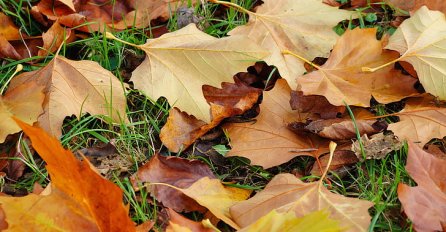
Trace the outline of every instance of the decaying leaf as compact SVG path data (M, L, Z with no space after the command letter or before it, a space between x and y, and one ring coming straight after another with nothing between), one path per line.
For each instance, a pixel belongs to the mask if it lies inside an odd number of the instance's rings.
M61 136L61 128L64 118L67 116L75 115L79 117L81 113L89 113L93 115L105 115L111 118L114 122L119 123L126 120L126 101L122 84L111 72L104 69L97 63L85 60L81 61L73 61L57 55L48 65L38 71L26 72L19 75L13 78L6 94L14 91L18 91L17 88L21 88L29 82L34 82L40 86L44 86L45 99L43 105L44 113L39 116L38 120L38 124L49 133L56 136Z
M33 124L43 112L42 104L43 104L45 97L44 92L43 94L44 87L39 85L34 82L27 82L20 86L7 92L5 95L0 97L0 143L3 143L8 135L18 132L21 130L11 117L14 116L19 119L29 124Z
M398 60L406 61L413 65L418 75L418 77L426 92L430 93L442 100L446 100L446 88L444 84L446 81L446 71L443 67L446 63L446 54L443 48L446 43L446 19L443 13L429 10L426 6L423 6L407 20L405 20L390 38L389 43L386 47L387 49L396 50L402 55Z
M328 170L331 171L335 171L355 164L359 161L354 152L347 150L338 150L334 152L333 157ZM327 167L329 160L330 155L326 154L318 158L318 162L315 162L310 172L313 175L322 176L323 172ZM320 162L320 167L319 165Z
M5 213L9 231L20 231L24 228L33 231L53 231L57 230L72 231L135 231L135 227L128 214L128 207L124 206L122 190L111 182L103 178L94 171L88 161L78 161L70 151L64 149L57 139L46 134L42 129L29 126L23 122L17 121L20 126L31 139L33 147L46 162L46 166L51 178L51 189L49 194L37 195L32 193L24 197L14 197L0 196L1 207Z
M165 183L180 188L187 188L189 187L198 180L204 177L215 179L216 177L205 163L197 160L191 160L175 157L167 157L157 154L151 158L151 160L143 166L139 168L138 172L130 178L135 189L145 182L149 183ZM158 201L162 202L164 206L171 208L178 212L185 211L203 211L204 208L198 204L193 200L174 188L160 185L151 185L149 189L152 195L156 197Z
M372 73L362 71L362 66L369 66L374 67L397 59L398 55L394 52L382 50L383 42L376 40L376 28L363 29L357 28L353 30L346 31L336 44L327 62L316 71L298 78L299 89L306 95L320 95L325 96L330 103L337 106L345 104L366 107L370 106L370 102L372 95L379 103L388 103L398 101L406 97L417 94L414 86L416 79L409 76L404 75L399 71L389 66Z
M391 134L378 133L378 134L373 135L369 138L365 133L361 138L366 159L381 159L385 157L389 153L393 151L398 150L402 147L403 143L396 138L395 135ZM358 159L362 160L364 159L359 141L353 142L351 150L355 153Z
M216 231L211 228L205 226L205 221L199 222L193 221L189 219L188 219L172 210L172 209L168 208L169 222L169 224L166 229L166 232L184 232L188 231L193 232L212 232ZM209 219L204 219L207 220ZM209 223L211 222L206 222Z
M165 126L161 129L160 138L164 145L172 152L178 152L185 149L210 130L215 127L226 118L241 114L252 107L257 102L258 98L262 91L258 89L247 86L236 80L236 84L230 83L222 83L222 87L221 89L210 86L203 86L203 92L204 96L211 106L211 121L209 124L197 119L193 115L189 115L185 112L182 112L176 108L171 109Z
M340 222L341 227L346 228L346 231L364 231L368 230L371 218L367 210L374 205L371 202L354 198L348 198L331 192L324 187L322 181L310 183L305 183L293 175L289 174L279 174L274 177L263 190L248 200L237 204L231 207L230 211L233 218L241 227L245 227L258 220L269 212L275 209L278 213L289 212L294 212L298 218L320 210L328 210L330 218Z
M316 211L306 215L302 217L296 217L294 211L279 213L275 210L273 210L249 226L239 231L242 232L281 232L288 231L286 232L297 231L326 232L338 232L342 231L338 221L333 220L329 218L329 214L323 211Z
M393 131L396 136L401 140L409 140L417 144L422 147L433 138L443 138L446 134L446 107L441 107L437 106L433 97L429 95L424 95L423 97L417 98L412 98L407 101L404 109L395 114L400 117L400 121L389 125L387 129Z
M410 175L416 182L418 186L414 187L410 187L401 183L398 186L398 197L402 204L404 211L413 224L415 231L442 231L446 222L446 160L438 158L424 151L418 146L410 141L406 169Z
M335 106L329 103L327 99L323 96L317 95L310 95L306 96L300 91L291 91L291 97L290 104L292 109L297 111L301 113L312 113L319 114L322 119L326 119L335 118L339 115L343 115L346 109L346 106Z
M197 118L209 123L211 118L208 104L203 96L202 85L218 86L223 82L231 82L234 74L245 71L247 67L266 56L269 53L244 36L232 36L220 39L212 37L197 29L194 23L190 25L175 32L166 34L156 39L150 39L146 44L136 46L146 52L147 56L143 62L131 75L136 88L141 90L154 100L162 96L166 97L170 104L188 112Z
M282 77L287 80L292 89L296 89L296 83L295 78L303 74L305 70L303 61L293 56L281 53L286 49L298 54L308 60L312 60L317 57L327 57L330 51L335 43L338 35L331 29L341 21L352 18L352 12L338 9L324 4L319 0L265 0L263 4L257 8L257 12L248 12L249 16L249 21L246 25L237 27L228 33L231 35L248 35L252 42L260 45L273 53L264 60L269 64L277 67Z
M295 111L291 110L289 102L291 90L287 83L284 79L279 79L276 84L273 90L265 92L263 97L263 101L260 107L260 114L256 117L255 122L237 123L227 123L223 125L229 136L232 149L226 156L240 156L245 157L251 160L251 164L268 168L276 166L286 162L299 155L307 155L316 156L320 154L328 152L328 142L316 136L311 135L305 136L296 134L287 128L288 124L295 121L305 121L307 115L301 114Z

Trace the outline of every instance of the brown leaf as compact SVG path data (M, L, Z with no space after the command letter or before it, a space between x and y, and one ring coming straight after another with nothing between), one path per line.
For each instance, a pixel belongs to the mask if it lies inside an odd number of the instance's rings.
M387 3L392 6L409 12L414 12L423 6L427 6L430 10L439 11L446 13L446 5L445 5L443 0L386 0Z
M327 99L323 96L316 95L312 95L304 96L301 91L291 91L291 97L290 104L292 109L302 113L312 113L319 114L322 119L326 119L335 118L339 115L343 115L346 109L346 106L335 106L329 103Z
M145 182L152 183L166 183L181 188L188 188L196 181L204 177L216 178L215 176L206 164L197 160L191 160L175 157L167 157L157 154L150 159L150 161L143 166L139 168L138 172L131 177L132 184L136 189L141 184ZM165 206L173 209L178 212L185 211L202 211L205 209L193 200L179 191L170 187L159 185L150 185L150 193L158 199Z
M382 50L382 41L376 40L376 29L357 29L347 31L337 42L327 62L316 71L298 78L298 83L302 92L306 95L324 95L331 104L340 106L345 104L366 107L370 106L370 100L372 96L380 103L388 103L398 101L406 97L417 94L417 92L413 87L417 79L404 75L399 71L389 66L372 73L362 71L363 66L375 67L398 58L398 53Z
M18 40L21 38L20 33L18 28L10 18L4 14L5 13L0 12L0 37L2 37L8 41L11 40Z
M124 206L122 190L111 182L103 178L94 171L88 161L78 161L70 151L64 149L57 139L46 134L42 129L30 126L22 122L16 121L31 139L33 147L47 164L47 169L51 178L51 193L47 195L30 194L24 197L0 197L1 207L5 213L9 231L26 229L32 231L55 230L78 231L135 231L135 227L128 214L128 207Z
M170 218L168 227L166 228L166 232L183 232L188 231L185 228L189 229L189 231L194 232L214 232L214 230L210 228L206 228L202 223L190 220L172 210L172 209L168 208L169 219Z
M242 114L253 106L257 102L258 98L262 91L258 89L247 86L239 81L234 84L232 83L222 83L222 87L221 89L205 85L203 87L203 95L211 106L211 121L209 124L197 119L193 116L174 108L170 111L169 116L165 125L162 129L160 134L160 138L164 145L172 152L178 152L185 149L210 130L218 125L226 118Z
M227 123L223 125L229 136L232 149L226 156L240 156L245 157L251 160L251 164L268 168L276 166L286 162L299 155L308 155L315 156L327 152L328 142L318 137L310 135L306 136L297 135L287 128L288 124L294 121L305 121L307 115L301 114L295 111L291 110L289 102L291 90L287 83L284 79L279 79L276 84L273 90L264 93L263 101L260 107L260 113L257 117L255 122L237 123Z
M401 202L405 213L412 222L416 231L442 231L444 223L446 223L446 160L438 158L424 151L418 146L409 141L409 148L406 169L410 175L416 182L418 186L414 187L410 187L401 183L398 186L398 197Z
M82 61L73 61L57 55L48 65L38 71L26 72L21 74L13 78L6 94L17 91L29 82L34 82L39 85L44 86L45 100L43 104L44 113L39 116L38 120L38 124L49 133L56 136L61 136L61 128L64 118L67 116L75 115L79 117L81 113L89 113L93 115L105 115L110 117L114 122L119 123L126 119L126 101L122 84L111 72L104 69L96 62L84 60ZM37 91L31 89L27 91Z
M399 150L403 144L392 134L377 133L379 134L372 135L369 139L365 133L361 138L366 159L381 159L385 157L389 153L395 150ZM355 141L352 145L352 150L360 160L364 159L359 141Z
M38 54L36 55L44 57L48 55L57 51L64 41L68 43L74 40L74 33L71 33L71 30L63 27L56 21L48 30L48 31L42 34L43 44L43 49L39 50Z
M305 183L291 174L280 174L275 176L265 188L265 189L248 200L237 204L230 208L230 212L235 221L242 227L248 226L275 208L278 213L293 211L297 217L301 217L318 210L328 210L330 213L330 218L339 221L342 227L347 228L347 231L366 231L369 226L371 218L367 210L374 205L373 203L355 198L348 198L331 192L324 187L322 181L310 183Z
M355 164L359 161L354 152L346 150L338 150L334 152L332 160L328 170L331 171L335 171L339 169L343 168L346 166L350 166ZM309 172L313 175L321 176L327 167L329 160L329 153L318 158L319 162L322 165L320 166L319 167L318 162L315 162L311 171Z

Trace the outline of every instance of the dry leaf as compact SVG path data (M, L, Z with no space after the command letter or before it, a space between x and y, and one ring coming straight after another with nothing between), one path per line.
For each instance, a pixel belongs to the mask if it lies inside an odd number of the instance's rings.
M131 177L132 185L136 188L145 182L152 183L165 183L180 188L185 188L189 187L198 180L204 177L216 178L215 176L206 164L197 160L191 160L175 157L167 157L157 154L151 158L151 160L143 166L139 168L138 172ZM162 202L164 206L171 208L178 212L185 211L203 211L204 208L191 199L174 188L160 185L153 185L149 188L152 195L156 197L158 201Z
M169 219L169 224L166 229L166 232L183 232L187 231L196 232L214 232L214 230L210 228L205 227L202 221L202 223L190 220L172 210L172 209L168 208Z
M20 127L17 125L11 117L14 116L19 119L29 124L33 124L43 112L42 104L43 104L45 96L43 92L44 88L45 87L41 86L34 82L27 82L22 85L16 88L9 91L3 96L0 97L0 118L2 119L0 122L0 143L3 143L8 135L21 131Z
M355 164L359 161L354 152L346 150L338 150L334 152L333 157L328 170L330 171L334 171L338 170L347 166L351 166ZM326 154L318 158L319 161L314 163L313 167L310 172L313 175L322 176L323 172L327 167L329 160L330 155ZM320 167L318 164L319 162L321 165Z
M37 55L43 57L48 55L57 51L64 41L68 43L74 40L74 33L72 34L70 29L67 29L63 27L56 21L48 30L48 31L42 34L43 45L43 49L39 50Z
M417 183L417 187L410 187L401 183L398 186L398 197L402 204L404 211L413 224L415 231L442 231L443 226L446 222L446 160L438 158L424 151L414 143L410 142L409 147L406 169L410 175Z
M251 164L268 168L276 166L286 162L299 155L307 155L316 156L320 154L328 152L328 142L315 136L310 135L306 136L298 135L287 128L288 124L295 121L305 121L307 115L300 114L290 108L289 102L291 90L287 83L284 79L279 79L276 84L273 90L265 92L263 97L263 101L260 107L260 113L255 120L255 122L237 123L227 123L223 125L229 136L232 149L226 156L240 156L245 157L251 160Z
M305 129L314 133L318 134L319 136L333 140L343 140L356 138L356 129L358 130L360 135L367 134L374 134L379 132L383 130L384 128L376 124L377 120L370 120L360 119L356 120L356 126L351 119L328 119L326 120L320 120L314 121L307 125Z
M396 50L402 55L398 60L406 61L413 65L418 75L420 81L426 91L438 97L442 100L446 100L446 89L444 84L446 81L446 72L443 68L446 63L446 56L443 48L446 43L446 20L443 13L435 11L431 11L425 6L423 6L407 20L405 20L390 38L389 43L386 47L387 49Z
M22 88L28 82L35 82L39 85L44 86L45 100L43 104L44 112L38 119L38 124L49 133L56 136L61 136L61 128L64 118L67 116L75 115L79 117L81 113L89 113L93 115L105 115L111 118L114 122L119 123L126 120L126 101L122 84L112 73L102 68L99 64L92 61L73 61L57 55L48 65L37 71L23 73L13 78L6 94L15 91L19 91L15 88Z
M365 159L381 159L385 157L389 153L393 151L398 150L404 145L392 134L377 133L379 134L372 135L369 139L366 133L361 138L361 140L365 154ZM358 159L363 160L364 158L361 150L362 150L358 140L352 143L352 150L356 155Z
M20 33L18 28L10 18L4 14L5 13L0 12L0 36L9 41L10 40L17 40L21 38Z
M292 109L297 110L301 113L312 113L319 114L322 119L336 118L339 115L343 115L346 109L346 106L335 106L329 103L325 97L317 95L312 95L304 96L301 91L291 91L291 97L290 104Z
M143 62L131 75L136 88L141 90L154 100L162 96L166 97L171 105L183 110L206 122L210 122L210 115L209 106L203 96L202 85L218 86L223 82L231 82L234 74L245 70L249 66L266 56L267 52L244 36L232 36L220 39L212 37L197 29L196 25L192 24L175 32L166 34L156 39L150 39L146 44L136 46L146 52L147 56ZM164 86L169 86L168 90Z
M422 147L433 138L443 138L446 134L446 126L444 123L446 120L446 108L436 106L434 98L429 95L424 95L423 97L417 98L412 98L407 101L404 109L396 114L395 115L400 117L400 121L389 125L387 129L393 131L396 136L401 140L409 140L417 144Z
M128 208L122 203L123 197L122 190L116 185L100 176L92 169L88 161L78 161L70 151L64 149L57 139L46 134L42 129L29 126L23 122L17 121L20 126L31 139L33 147L47 164L47 169L51 178L51 193L47 195L30 194L24 197L0 197L1 207L5 213L9 231L21 231L25 228L31 231L53 231L57 230L72 231L135 231L134 225L128 214Z
M396 59L399 55L393 52L382 50L382 41L376 40L376 28L364 29L355 28L357 29L346 31L336 44L327 62L316 71L298 78L299 90L306 95L321 95L326 97L331 104L339 106L345 104L366 107L370 106L370 102L372 95L379 103L388 103L398 101L406 97L417 94L417 92L413 87L417 79L405 75L389 66L372 73L362 71L362 66L369 66L374 67Z
M285 50L289 50L300 55L308 60L312 60L317 57L327 57L338 37L332 28L337 25L340 21L352 18L352 12L338 9L324 4L319 0L265 0L263 4L257 8L257 13L249 12L249 21L246 25L237 27L228 33L231 35L248 35L252 42L260 45L273 53L264 60L269 64L277 67L282 77L287 80L292 89L296 89L296 84L295 77L302 75L305 71L304 62L290 55L285 55L281 52Z
M386 0L387 3L392 6L409 12L414 12L423 6L427 6L430 10L439 11L446 13L446 6L444 0Z
M322 181L310 183L305 183L291 174L280 174L275 176L265 188L265 189L248 200L235 205L230 209L232 217L242 227L250 225L274 209L280 213L294 211L297 217L301 217L313 212L320 210L326 210L330 213L329 217L340 222L341 227L346 228L346 231L367 231L370 223L371 218L367 210L374 204L371 202L354 198L348 198L331 192L324 187Z
M253 106L257 102L258 98L262 91L245 85L236 79L236 83L222 83L222 87L221 89L210 86L203 86L203 92L204 96L211 106L211 121L209 124L197 119L192 115L188 115L186 112L182 112L176 108L171 109L166 123L161 130L160 138L164 145L172 152L178 152L185 149L210 130L215 127L226 118L242 114Z

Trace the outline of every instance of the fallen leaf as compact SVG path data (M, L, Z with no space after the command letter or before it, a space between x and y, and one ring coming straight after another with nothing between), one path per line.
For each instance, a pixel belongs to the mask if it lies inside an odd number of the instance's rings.
M312 113L319 114L322 119L326 119L335 118L339 115L343 115L346 109L346 106L335 106L329 103L327 99L323 96L315 95L309 95L305 96L301 91L292 91L291 96L290 105L293 110L297 110L301 113Z
M47 169L51 178L51 193L47 195L30 194L24 197L0 197L1 207L5 213L9 231L25 229L35 231L52 230L81 231L134 231L135 227L128 214L128 208L122 203L123 197L122 190L116 185L97 174L86 160L78 161L70 151L64 149L57 139L46 134L42 129L30 126L20 121L15 121L31 139L34 148L47 164Z
M19 119L26 123L33 124L43 112L42 104L43 104L45 96L43 92L44 88L45 87L41 86L34 82L27 82L22 85L16 88L9 91L3 96L0 97L0 118L2 119L0 122L0 143L3 143L8 135L21 131L20 127L17 125L11 117L14 116Z
M61 129L64 118L67 116L75 115L79 117L81 113L89 113L93 115L105 115L111 118L114 122L119 123L126 120L126 101L122 84L111 72L104 69L97 63L85 60L81 61L73 61L57 55L52 61L43 68L37 71L27 72L21 74L13 78L6 93L17 91L16 88L21 88L29 82L35 82L39 85L44 86L45 100L43 104L44 113L39 116L38 120L38 124L49 133L58 137L61 135ZM29 91L37 91L30 89Z
M414 12L423 6L427 6L430 10L439 11L446 13L446 5L445 5L443 0L386 0L387 3L392 6L409 12Z
M422 147L433 138L443 138L446 134L446 124L444 123L446 120L446 108L437 106L433 97L429 95L424 95L423 97L417 98L410 98L406 103L405 109L395 114L395 116L399 116L400 120L399 122L390 124L387 129L393 131L396 136L401 140L409 140L417 144Z
M409 141L409 148L406 169L410 176L414 179L418 186L411 187L401 183L398 186L398 197L401 202L405 213L412 222L413 226L416 231L442 231L443 226L446 222L446 168L446 160L438 158L424 151L418 146Z
M372 73L362 71L362 66L378 66L393 60L397 59L398 55L394 52L382 50L383 42L376 40L376 28L362 29L357 28L355 29L346 31L336 44L327 62L316 71L298 78L298 90L302 91L305 95L318 95L325 96L330 103L337 106L348 104L357 106L366 107L370 106L370 102L372 95L379 103L388 103L398 101L406 97L418 94L413 85L417 82L415 78L401 74L401 72L389 66Z
M390 38L389 43L386 47L387 49L396 50L402 55L396 61L406 61L413 65L418 75L418 77L426 92L430 93L442 100L446 100L446 89L443 83L446 82L446 72L442 67L446 59L443 51L442 46L446 41L446 20L443 13L429 10L426 6L423 6L408 19L404 21Z
M354 198L348 198L331 192L324 187L322 181L310 183L305 183L291 174L278 174L268 184L265 189L246 201L241 202L231 207L230 212L236 223L243 227L250 225L274 209L279 213L290 212L294 212L298 218L320 210L327 210L331 219L336 220L340 222L341 227L346 228L346 231L367 231L370 223L371 218L367 210L374 205L371 202Z
M171 105L183 110L208 123L210 122L210 115L209 106L203 96L202 85L218 86L223 82L231 82L234 74L245 70L249 66L266 56L267 52L244 36L232 36L220 39L212 37L197 29L193 24L172 33L165 34L157 39L149 39L145 45L134 45L146 52L147 56L143 62L131 75L136 88L141 90L154 100L162 96L166 97ZM164 86L169 86L168 90Z
M333 157L328 170L331 171L335 171L345 167L353 165L359 162L359 161L354 152L346 150L338 150L334 152ZM314 163L313 167L310 172L313 175L322 176L323 172L327 167L329 160L330 155L326 154L318 158L319 161ZM322 164L319 167L318 163Z
M57 21L53 23L53 24L48 30L48 31L42 34L43 45L43 49L39 50L37 55L40 56L44 57L48 55L57 51L62 44L63 42L68 43L74 40L74 33L72 34L70 29L69 29L62 27Z
M2 37L7 40L18 40L21 38L20 33L18 28L11 19L11 18L4 14L5 13L0 12L0 37Z
M374 135L372 135L369 139L366 133L361 138L361 140L365 154L365 159L381 159L385 157L389 153L393 151L401 149L403 144L394 136L396 135L390 134L379 133ZM362 150L358 140L352 143L352 150L356 155L362 162L364 158L361 150Z
M330 219L328 213L322 210L313 212L302 217L296 217L294 211L278 213L276 210L273 210L249 226L239 231L240 232L283 232L300 231L323 232L339 232L343 229L339 226L339 222L334 220Z
M312 60L316 57L327 57L338 37L332 28L337 25L340 21L352 18L352 12L328 6L319 0L265 0L263 4L257 8L256 13L243 10L250 15L247 25L237 27L228 33L231 35L246 35L251 39L251 43L255 43L260 45L272 53L269 57L265 58L266 63L277 67L282 77L287 80L292 89L296 88L296 84L295 77L302 75L305 71L304 62L296 57L287 54L283 54L283 50L289 50L299 55L308 60Z
M328 152L328 141L312 135L304 136L296 134L287 128L288 124L295 121L305 121L307 114L300 114L290 108L289 102L291 90L287 83L284 79L279 79L276 84L273 90L264 92L263 101L260 107L260 114L256 117L255 122L237 123L226 123L223 126L230 138L230 144L232 148L226 156L241 156L250 159L252 165L259 165L265 168L273 167L286 162L297 156L304 155L316 156L320 154Z
M203 94L207 101L211 106L211 121L209 124L197 119L193 116L181 111L176 108L171 109L166 123L161 130L160 138L164 145L172 152L178 152L185 149L210 130L218 125L226 118L242 114L253 106L257 102L258 98L262 91L245 85L241 81L236 81L236 83L222 83L222 87L221 89L210 86L203 86Z
M214 232L213 228L208 228L203 225L203 223L198 222L188 219L172 210L172 209L168 208L169 222L169 224L166 229L166 232L183 232L187 231L196 232Z
M166 157L158 154L153 156L149 162L139 168L138 172L131 177L132 184L136 189L145 182L149 183L165 183L180 188L187 188L200 179L204 177L215 179L216 177L205 163L197 160L191 160L175 157ZM165 206L173 209L178 212L185 211L202 211L205 209L193 200L176 189L170 187L159 185L151 185L149 189L152 195Z

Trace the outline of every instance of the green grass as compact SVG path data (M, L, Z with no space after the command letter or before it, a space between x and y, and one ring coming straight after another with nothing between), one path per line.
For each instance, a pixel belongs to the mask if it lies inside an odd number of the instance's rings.
M155 200L144 190L138 192L134 191L128 178L148 159L157 151L168 153L159 140L158 136L168 114L169 104L163 99L149 99L137 90L129 90L126 94L128 106L127 113L128 122L117 124L106 123L110 120L99 115L84 115L79 118L69 117L64 121L62 143L67 149L76 150L108 142L113 139L121 156L134 162L127 173L112 173L112 180L124 191L125 199L130 205L132 219L139 224L149 219L156 219L160 209ZM399 182L412 183L404 168L407 152L407 144L400 150L392 153L382 160L368 160L361 162L345 177L334 176L331 180L332 191L351 197L357 197L371 201L376 204L370 211L373 219L370 231L412 231L410 223L400 216L400 206L396 191ZM282 172L303 171L313 159L306 157L299 157L278 167L267 170L249 164L247 159L235 157L227 158L223 164L219 164L206 157L186 154L175 154L183 157L199 159L205 162L222 181L229 182L238 187L260 191L275 174ZM121 73L128 64L127 54L142 55L142 51L116 41L107 39L100 33L93 33L90 37L65 45L60 54L76 60L89 60L96 61L123 81L127 78ZM204 9L199 5L195 7L196 13L204 17L202 24L206 27L204 32L217 37L224 37L232 29L247 22L247 16L232 9L225 10L222 14L217 5L210 4ZM20 142L24 156L23 161L27 167L25 175L16 182L1 178L0 182L2 189L7 183L14 188L32 191L35 181L44 186L50 182L43 162L33 154L28 145ZM21 9L28 4L25 0L13 1L0 1L1 10L14 19L28 35L40 35L43 29L30 18L29 11ZM391 9L383 5L384 12L376 18L369 13L355 21L338 24L337 30L340 34L348 27L356 26L363 27L377 27L381 34L394 29L389 27ZM50 62L52 57L47 57L32 65L28 64L29 61L38 61L38 56L19 61L6 60L0 69L0 87L7 86L17 64L24 64L24 71L36 70ZM150 37L152 28L142 29L131 28L115 34L120 39L135 44L144 44ZM174 13L166 25L170 31L177 30L176 17ZM235 0L236 3L249 9L256 1L252 0ZM385 106L379 105L375 107L377 115L385 115L388 111ZM303 181L314 177L302 177ZM369 7L357 11L365 12Z

